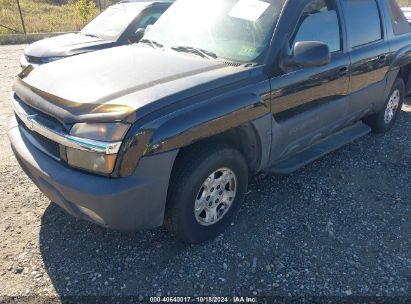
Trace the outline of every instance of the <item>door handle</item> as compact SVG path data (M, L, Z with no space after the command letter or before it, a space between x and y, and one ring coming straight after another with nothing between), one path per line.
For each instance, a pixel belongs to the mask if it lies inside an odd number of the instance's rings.
M385 63L387 56L386 55L382 55L378 57L378 59L379 63Z
M348 67L346 66L341 68L340 67L338 74L339 77L343 77L347 75L348 73Z

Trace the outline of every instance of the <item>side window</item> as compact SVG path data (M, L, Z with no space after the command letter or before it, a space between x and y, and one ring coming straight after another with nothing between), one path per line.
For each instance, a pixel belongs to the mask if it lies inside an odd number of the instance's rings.
M292 41L292 45L300 41L320 41L327 44L331 52L341 51L341 34L339 20L335 1L316 0L307 5L298 23L297 30Z
M374 42L382 39L381 19L379 9L376 0L344 0L344 8L349 40L352 47L356 47Z
M159 19L163 12L161 12L155 11L157 12L153 12L149 14L148 14L143 18L141 20L138 24L137 28L145 28L149 25L151 25L153 24Z

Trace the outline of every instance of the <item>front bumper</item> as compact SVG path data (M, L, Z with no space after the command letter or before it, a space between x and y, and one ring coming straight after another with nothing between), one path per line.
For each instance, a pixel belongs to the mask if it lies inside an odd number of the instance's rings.
M177 151L173 151L149 157L142 158L134 174L130 177L115 179L93 175L70 168L51 158L36 148L25 136L21 128L13 116L8 132L14 154L24 171L47 197L75 217L91 221L103 226L121 230L137 230L161 226L163 222L169 179Z

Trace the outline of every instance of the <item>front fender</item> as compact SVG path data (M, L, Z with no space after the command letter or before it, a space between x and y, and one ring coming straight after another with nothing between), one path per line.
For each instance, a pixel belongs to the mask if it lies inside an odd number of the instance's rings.
M189 145L202 139L208 138L257 119L269 113L270 113L269 102L269 84L267 80L257 85L253 86L254 91L245 93L225 94L221 96L195 103L147 123L143 126L135 125L129 133L135 134L126 139L120 152L117 166L118 177L127 176L133 173L141 157L165 152L181 148Z

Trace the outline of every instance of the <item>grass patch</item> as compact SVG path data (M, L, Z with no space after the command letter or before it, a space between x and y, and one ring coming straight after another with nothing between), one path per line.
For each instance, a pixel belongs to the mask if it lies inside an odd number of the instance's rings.
M411 6L411 0L397 0L397 1L401 7L407 7Z
M52 1L32 0L20 0L20 4L22 11L26 29L28 33L41 33L67 31L78 31L84 26L83 21L80 15L76 10L74 5L74 1L69 1L65 4L53 4ZM16 0L0 0L0 24L16 30L22 33L23 31L17 6ZM13 34L13 31L0 26L0 34ZM116 1L105 0L101 1L103 8L111 4L110 3ZM98 14L99 10L96 8L94 15Z

